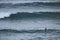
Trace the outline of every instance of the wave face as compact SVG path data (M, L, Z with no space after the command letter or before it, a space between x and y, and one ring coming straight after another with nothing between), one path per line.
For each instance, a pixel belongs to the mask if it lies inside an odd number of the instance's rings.
M7 28L11 29L9 28L13 29L19 29L20 30L27 29L27 30L31 29L35 30L33 29L38 29L42 28L42 29L46 27L49 28L51 28L60 29L59 25L60 27L59 23L60 25L60 20L59 22L60 18L60 12L31 12L33 13L27 12L16 12L18 13L10 14L8 17L0 18L0 23L2 24L0 24L2 27L1 26L2 29L5 28L9 29ZM16 27L17 27L18 28L16 28Z
M12 20L19 19L28 19L39 18L43 18L50 19L48 18L56 19L60 19L60 12L35 12L31 13L27 12L17 12L16 14L12 14L8 17L1 18L4 19L14 19Z

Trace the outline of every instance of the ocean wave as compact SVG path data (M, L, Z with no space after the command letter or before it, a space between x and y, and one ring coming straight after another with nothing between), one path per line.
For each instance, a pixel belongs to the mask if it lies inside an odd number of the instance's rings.
M50 33L55 32L59 33L60 31L60 30L53 29L41 30L20 30L8 29L2 29L1 28L0 33L2 32L6 32L17 33Z
M29 2L27 3L32 2L60 2L60 0L7 0L9 1L5 0L0 0L0 2L10 3L8 2L13 3L20 3L18 2L23 3Z
M28 19L41 18L47 18L45 19L51 18L56 19L60 19L60 12L31 12L33 13L25 12L18 12L14 14L12 14L11 13L9 17L0 18L0 19L4 19L2 20L7 19Z
M59 7L60 6L60 2L49 2L51 3L47 2L46 3L44 2L34 2L30 3L15 3L17 4L9 3L0 3L0 8L9 7L17 7L26 6L30 6L34 7L35 6L39 7L43 5L44 6L55 6Z

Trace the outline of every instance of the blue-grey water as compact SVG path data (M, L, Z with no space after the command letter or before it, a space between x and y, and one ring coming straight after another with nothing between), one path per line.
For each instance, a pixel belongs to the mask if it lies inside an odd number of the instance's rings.
M0 40L60 40L60 31L56 31L56 30L60 30L60 0L0 0ZM54 31L52 31L50 30L51 32L49 33L47 32L45 33L45 31L42 31L42 32L38 30L44 30L46 27L47 29L53 29ZM26 30L26 31L21 31L21 30ZM28 30L31 30L31 31L28 31ZM27 30L28 32L26 32ZM20 33L20 32L22 32ZM2 30L2 31L1 30ZM34 30L34 31L33 30Z
M0 33L0 40L60 40L60 34L50 33L49 34L47 33L48 34L40 33Z

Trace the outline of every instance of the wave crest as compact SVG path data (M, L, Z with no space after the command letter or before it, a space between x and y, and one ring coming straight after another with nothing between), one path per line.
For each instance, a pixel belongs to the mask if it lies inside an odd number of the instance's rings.
M14 14L12 14L8 17L0 18L4 20L5 19L15 19L13 20L18 19L33 19L36 18L34 19L39 18L47 18L45 19L51 18L56 19L60 19L60 12L35 12L31 13L27 12L18 12Z
M23 6L33 6L31 7L37 6L38 7L43 5L46 6L58 6L59 7L60 6L60 2L53 2L49 3L39 2L35 2L31 3L18 3L14 4L10 3L0 3L0 8L10 7L11 8Z
M60 30L53 29L41 30L19 30L7 29L2 29L1 28L0 33L3 32L7 32L18 33L47 33L56 32L60 32Z

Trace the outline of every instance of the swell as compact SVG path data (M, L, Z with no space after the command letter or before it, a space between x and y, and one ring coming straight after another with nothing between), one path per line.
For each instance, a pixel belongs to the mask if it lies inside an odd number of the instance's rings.
M34 7L35 6L39 7L43 5L44 6L55 6L60 7L60 2L34 2L30 3L15 3L17 4L9 3L0 3L0 8L8 7L12 7L12 8L16 7L25 6L30 6Z
M4 20L7 19L5 20L9 19L13 20L20 19L32 19L36 18L34 19L38 18L42 18L49 19L49 18L54 19L60 19L60 12L31 12L33 13L25 12L18 12L14 14L10 14L10 16L2 18L0 18L0 20Z
M40 30L20 30L8 29L2 29L1 28L0 33L4 32L4 33L8 32L15 33L50 33L55 32L60 33L60 30L52 29Z

